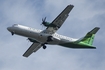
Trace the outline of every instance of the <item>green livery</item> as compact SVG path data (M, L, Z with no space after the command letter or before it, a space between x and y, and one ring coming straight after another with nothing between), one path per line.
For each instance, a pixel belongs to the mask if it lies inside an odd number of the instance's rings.
M95 27L95 28L86 34L85 37L82 38L76 41L67 43L60 44L58 45L64 46L70 48L91 48L95 49L97 47L92 46L96 32L100 29L99 27Z

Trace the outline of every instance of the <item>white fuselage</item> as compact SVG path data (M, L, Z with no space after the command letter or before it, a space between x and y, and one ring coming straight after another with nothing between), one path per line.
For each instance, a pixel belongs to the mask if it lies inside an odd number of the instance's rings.
M44 31L35 29L33 28L27 27L22 25L16 24L15 24L11 27L6 28L12 33L23 36L34 39L35 40L38 42L43 43L41 44L46 43L48 37L48 36L52 36L53 37L53 41L49 42L47 42L47 44L59 44L63 43L76 41L78 39L75 39L61 35L60 35L56 33L52 34L53 35L44 33Z

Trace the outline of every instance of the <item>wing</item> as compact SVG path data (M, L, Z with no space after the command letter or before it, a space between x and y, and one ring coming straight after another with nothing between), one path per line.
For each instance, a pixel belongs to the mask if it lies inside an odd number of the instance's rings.
M33 43L29 48L23 55L24 57L28 57L30 55L34 52L35 52L40 48L41 48L42 45L39 43Z
M70 10L71 11L74 6L73 5L69 5L57 16L54 20L54 22L53 20L49 27L47 27L46 31L45 29L46 33L50 34L54 34L61 26L67 18L69 15Z

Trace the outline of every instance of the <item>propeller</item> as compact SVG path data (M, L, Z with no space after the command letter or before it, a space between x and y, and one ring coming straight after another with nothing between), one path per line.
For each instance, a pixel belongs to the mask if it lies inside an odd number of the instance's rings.
M46 20L46 16L44 19L42 17L42 24L40 25L45 24Z

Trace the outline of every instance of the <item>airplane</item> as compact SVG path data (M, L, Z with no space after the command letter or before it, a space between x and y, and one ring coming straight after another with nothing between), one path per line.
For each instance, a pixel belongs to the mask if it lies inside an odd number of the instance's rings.
M17 35L23 36L28 38L29 41L33 43L23 55L24 57L28 57L29 56L34 52L35 52L41 48L42 47L44 49L46 49L47 45L46 47L47 44L52 45L58 45L69 48L82 49L95 49L97 48L92 45L93 43L93 42L96 32L101 28L97 27L96 27L90 31L83 37L79 39L76 39L61 35L55 32L62 26L62 25L69 15L70 11L72 10L74 6L73 5L69 5L50 23L45 21L46 20L46 16L43 20L42 18L42 25L44 25L46 27L45 30L34 29L34 28L29 27L17 24L15 24L9 27L7 27L7 30L11 32L12 35L16 34Z

